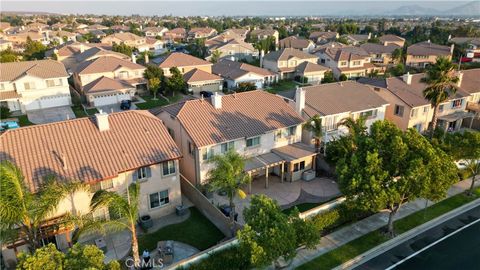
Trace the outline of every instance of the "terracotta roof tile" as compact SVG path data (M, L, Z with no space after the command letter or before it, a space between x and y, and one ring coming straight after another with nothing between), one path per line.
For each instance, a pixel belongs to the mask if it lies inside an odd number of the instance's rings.
M7 63L2 63L0 66L0 81L13 81L22 76L27 74L33 76L45 79L52 78L65 77L69 76L65 69L64 65L58 61L50 60L38 60L34 61L15 62Z
M439 55L444 56L451 55L451 47L447 46L440 45L429 42L422 42L411 45L407 49L407 54L410 55L418 55L422 56L429 55Z
M123 81L119 80L112 79L104 76L101 77L89 83L83 87L83 91L87 93L101 92L117 90L121 90L135 88L135 87Z
M197 69L193 69L183 75L184 79L187 83L191 83L198 82L207 81L222 80L222 78L214 74L209 73L202 70Z
M112 72L120 67L125 67L130 69L137 70L141 69L144 70L145 68L144 66L125 60L112 56L103 56L81 63L77 68L76 73L81 74L90 74L106 72Z
M309 54L299 50L291 48L285 48L277 51L273 51L265 55L264 58L265 60L280 61L285 61L294 57L301 59L317 59L316 55Z
M177 52L173 53L172 53L165 58L159 65L160 68L168 68L175 67L190 66L207 65L211 65L211 63L205 60L186 54L182 53Z

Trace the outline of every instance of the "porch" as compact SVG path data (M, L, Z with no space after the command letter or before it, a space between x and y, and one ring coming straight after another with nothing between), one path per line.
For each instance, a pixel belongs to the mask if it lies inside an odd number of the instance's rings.
M455 112L445 115L439 116L438 118L439 122L439 126L440 126L446 131L452 132L453 131L458 131L462 126L463 121L466 119L472 119L475 117L475 113L463 111L455 111Z

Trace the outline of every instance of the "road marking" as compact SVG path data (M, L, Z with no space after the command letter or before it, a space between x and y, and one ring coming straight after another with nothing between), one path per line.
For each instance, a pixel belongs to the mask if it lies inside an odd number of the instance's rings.
M452 233L443 237L412 254L398 262L391 266L387 268L386 269L386 270L390 270L401 264L422 252L450 237L473 225L480 221L480 219L478 219L464 226Z

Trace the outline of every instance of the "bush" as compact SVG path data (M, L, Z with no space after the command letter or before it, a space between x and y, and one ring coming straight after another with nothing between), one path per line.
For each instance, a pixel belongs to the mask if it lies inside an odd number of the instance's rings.
M0 119L5 119L10 117L11 115L10 109L8 107L0 106Z
M373 213L359 210L344 203L343 203L335 208L327 211L323 213L317 215L312 218L312 220L316 228L320 233L324 235L345 224L351 223L357 221L366 217Z
M464 180L469 178L473 176L472 172L468 169L462 169L458 171L458 173L460 180Z
M326 229L331 227L335 224L337 224L340 219L340 211L337 209L333 209L328 211L321 214L316 215L312 220L314 224L316 229L320 232L324 231Z
M209 270L213 269L232 270L237 270L250 269L251 267L248 254L245 254L245 252L241 252L239 247L235 246L215 253L210 255L207 259L203 260L197 264L192 265L186 269L191 270Z
M345 74L341 74L339 77L339 81L346 81L348 79L346 75Z

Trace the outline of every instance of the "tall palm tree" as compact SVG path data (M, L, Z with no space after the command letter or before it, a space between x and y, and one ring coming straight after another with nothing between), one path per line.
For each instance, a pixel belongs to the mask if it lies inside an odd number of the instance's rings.
M318 115L314 115L316 116L311 117L303 126L306 130L311 132L315 141L315 148L318 153L320 149L320 147L321 139L323 134L322 125L322 120L320 116Z
M54 177L46 177L43 183L36 193L33 192L26 186L24 177L20 169L12 163L8 161L1 161L0 166L0 238L3 240L14 240L21 239L29 245L30 252L41 246L41 241L43 237L41 229L49 218L55 213L60 202L77 191L83 190L87 191L89 187L77 181L59 181Z
M427 69L425 78L422 79L422 82L426 83L427 87L423 90L423 94L426 99L430 101L431 105L434 109L430 131L431 136L433 136L433 132L436 128L437 124L437 114L439 105L449 99L449 97L456 93L457 87L457 83L459 79L456 75L455 66L448 58L443 57L439 57L434 65L429 66Z
M247 196L241 188L244 184L248 184L251 180L250 176L244 172L245 158L232 150L230 150L224 155L216 155L212 158L211 162L215 164L215 168L209 172L210 185L212 190L216 191L220 190L226 192L228 198L231 211L230 213L231 231L233 237L235 233L235 225L234 221L235 211L235 205L233 201L236 196L237 196L243 199Z
M132 252L135 264L136 265L140 265L140 260L138 243L136 229L136 224L139 215L138 211L139 207L140 191L140 185L137 183L132 183L128 188L125 195L123 196L115 192L100 190L93 195L90 206L92 213L98 209L108 209L110 215L110 219L99 220L97 219L93 219L90 214L79 217L72 217L72 220L79 228L75 235L75 239L82 235L97 234L95 233L105 234L108 232L120 231L126 229L130 231L132 240Z

